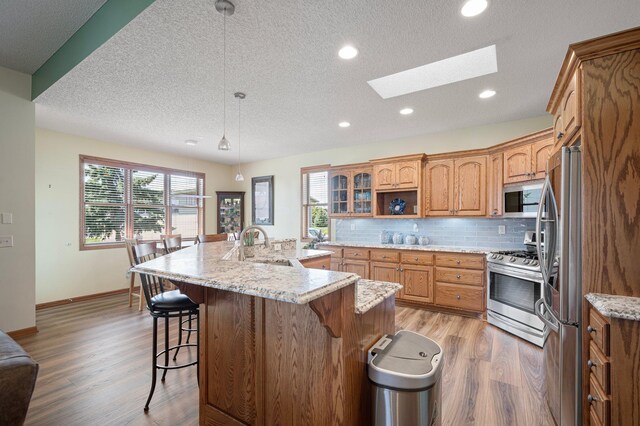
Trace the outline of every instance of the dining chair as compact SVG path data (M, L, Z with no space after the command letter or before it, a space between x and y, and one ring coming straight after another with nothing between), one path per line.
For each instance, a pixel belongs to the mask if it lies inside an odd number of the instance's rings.
M129 307L132 307L133 297L134 296L138 297L139 301L138 306L139 311L142 311L143 290L141 285L138 295L134 292L135 286L135 272L129 272L130 279L129 292ZM138 244L138 238L125 238L125 244L129 260L130 266L131 267L135 266L135 256L133 251L133 247Z
M194 316L197 325L199 321L199 313L198 304L194 303L189 297L176 290L166 291L163 279L149 274L140 273L143 291L147 306L153 319L152 368L152 377L151 388L144 408L147 412L155 389L158 370L163 370L161 381L164 382L168 370L173 370L196 365L198 381L199 381L199 335L196 328L196 344L182 343L182 327L178 326L178 344L174 346L169 346L169 327L171 318L178 318L181 325L183 315ZM144 243L133 246L135 262L139 264L156 258L161 254L156 243ZM179 350L184 347L196 347L196 361L169 366L169 360L170 352L175 350L173 360L176 360ZM164 319L164 350L158 352L158 318ZM164 355L164 364L159 364L157 359Z
M227 241L228 239L228 234L226 233L222 233L218 234L198 234L196 241L197 244L201 243L214 242Z
M166 253L168 254L176 251L181 249L182 242L182 238L181 234L176 234L174 235L161 235L160 237L164 247Z

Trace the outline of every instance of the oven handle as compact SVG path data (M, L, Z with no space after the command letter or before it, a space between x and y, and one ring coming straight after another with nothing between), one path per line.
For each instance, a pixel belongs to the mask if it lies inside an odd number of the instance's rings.
M559 329L559 325L554 323L548 319L547 320L546 314L541 312L541 309L540 309L544 302L544 298L540 298L535 304L535 312L539 319L547 326L553 331L558 334ZM552 317L553 319L553 315L551 313Z

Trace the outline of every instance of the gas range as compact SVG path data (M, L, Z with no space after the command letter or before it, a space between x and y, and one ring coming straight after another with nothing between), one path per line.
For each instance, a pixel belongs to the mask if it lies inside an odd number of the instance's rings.
M514 250L512 251L498 251L487 254L487 262L512 267L533 271L538 271L540 270L538 257L536 252L525 250Z

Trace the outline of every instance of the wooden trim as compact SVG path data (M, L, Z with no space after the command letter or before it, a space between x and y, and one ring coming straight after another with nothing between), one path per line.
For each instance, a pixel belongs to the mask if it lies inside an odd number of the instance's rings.
M331 221L332 221L330 209L330 191L331 183L330 184L331 175L330 177L331 164L324 164L324 165L301 167L300 170L300 192L299 194L301 203L300 206L300 242L310 242L314 239L308 236L307 237L305 230L309 226L305 226L306 222L305 212L310 205L306 203L302 198L304 191L304 175L309 173L326 172L327 174L327 205L326 203L328 217L327 240L330 240L331 232Z
M44 309L57 306L60 306L77 302L87 301L109 296L120 294L128 294L129 290L129 285L125 288L104 292L69 298L65 299L42 303L40 304L36 304L36 310ZM134 292L139 292L139 286L134 288Z
M315 172L328 171L332 166L329 164L325 164L323 165L311 166L301 167L300 170L301 175L305 173L311 173Z
M124 168L124 203L104 203L105 206L124 206L126 210L125 225L125 237L133 238L133 215L134 206L131 191L132 171L140 169L146 171L162 173L164 177L164 205L144 205L144 207L156 207L163 208L165 212L165 232L172 230L170 195L170 175L193 177L202 180L202 195L206 195L206 174L202 172L196 172L151 165L84 155L79 154L79 229L78 238L80 251L122 248L126 246L124 242L114 242L85 244L84 235L85 223L84 180L84 165L87 163L120 168ZM206 217L206 203L204 199L196 207L188 207L196 210L198 215L198 234L206 233L205 229ZM100 203L88 203L94 205L100 205Z
M410 161L415 160L424 161L427 155L423 153L418 154L412 154L399 156L389 157L378 159L370 160L369 162L374 164L377 163L384 163L402 161Z
M561 100L567 85L582 63L586 61L610 55L640 48L640 26L627 30L587 40L569 45L567 52L559 73L547 106L547 111L551 113L556 107Z
M25 328L7 332L8 336L15 340L16 339L36 334L38 331L37 326L33 326L31 327Z

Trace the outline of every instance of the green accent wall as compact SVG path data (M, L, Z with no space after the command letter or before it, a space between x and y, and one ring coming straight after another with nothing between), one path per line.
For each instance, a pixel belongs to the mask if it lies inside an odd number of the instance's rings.
M100 9L53 54L32 76L32 100L34 100L68 72L125 26L152 3L156 0L107 0Z

